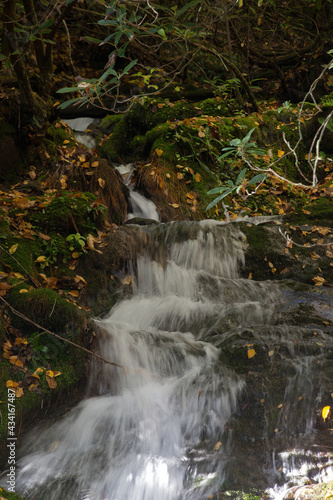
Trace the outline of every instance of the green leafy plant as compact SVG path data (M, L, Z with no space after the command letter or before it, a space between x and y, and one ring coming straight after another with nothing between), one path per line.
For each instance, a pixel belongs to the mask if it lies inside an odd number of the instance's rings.
M278 108L277 112L280 113L284 110L286 109L290 109L292 106L291 102L289 101L285 101L282 106Z
M256 142L249 142L251 136L255 129L253 127L243 139L236 138L231 140L228 147L223 148L224 153L218 157L219 161L225 158L230 155L234 155L242 157L247 154L258 155L265 155L265 151L257 147Z
M245 167L239 174L237 178L235 183L230 179L223 185L219 187L213 189L208 192L208 194L220 194L207 206L206 210L208 210L214 206L220 201L227 196L233 192L237 192L235 193L238 194L242 191L246 192L246 186L252 186L258 183L263 182L266 177L266 174L259 174L248 180L245 178L247 170Z
M82 236L79 232L75 234L71 234L67 236L66 240L69 244L69 249L72 251L77 251L80 255L85 251L84 249L86 242L86 237Z

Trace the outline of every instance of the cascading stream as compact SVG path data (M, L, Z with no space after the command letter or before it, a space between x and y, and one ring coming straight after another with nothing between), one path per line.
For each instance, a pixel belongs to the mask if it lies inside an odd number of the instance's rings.
M244 387L244 381L219 362L219 349L204 341L206 332L225 318L236 305L228 299L228 289L239 297L238 324L242 322L241 310L249 302L257 301L256 291L252 290L253 299L242 288L242 280L237 279L237 263L243 259L243 235L238 231L212 222L171 224L150 236L164 248L164 262L152 261L148 251L144 250L138 259L133 297L118 303L106 318L96 321L100 334L100 351L104 357L127 367L123 370L106 365L95 368L91 383L98 395L82 402L63 420L39 435L38 440L34 434L24 447L30 452L21 460L17 486L28 498L56 500L74 499L155 500L198 499L215 491L223 480L223 468L230 452L231 436L225 437L225 430L237 404L237 399ZM266 296L266 304L253 309L255 315L264 318L274 306Z
M282 467L276 463L275 449L282 449L285 445L281 436L286 435L286 443L297 444L297 436L311 432L313 403L320 391L320 378L313 375L320 370L320 357L307 348L309 330L277 324L283 301L278 287L270 282L258 282L239 278L237 268L244 260L245 237L236 226L211 221L159 224L137 230L137 239L143 243L134 266L133 296L119 302L104 319L96 320L99 343L98 349L104 358L124 366L125 370L98 362L93 362L88 393L95 395L84 400L63 419L49 428L31 433L22 448L16 488L28 500L201 500L219 492L232 470L238 469L237 460L247 472L252 465L248 458L256 441L260 442L259 456L269 453L273 458L271 486ZM270 359L267 353L274 348L279 354L286 377L283 405L274 401L261 421L266 423L256 437L242 429L243 410L245 394L254 390L258 406L266 387L247 387L245 376L236 374L224 357L230 352L244 355L248 342ZM257 474L258 482L264 474L260 464L247 475ZM307 406L300 419L296 416L304 401ZM241 422L240 435L236 437L237 421ZM282 498L275 491L271 490L272 498ZM288 413L286 407L294 409Z

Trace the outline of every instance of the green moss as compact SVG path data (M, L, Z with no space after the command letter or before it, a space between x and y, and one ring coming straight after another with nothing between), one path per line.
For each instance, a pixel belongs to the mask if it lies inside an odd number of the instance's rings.
M8 500L23 500L22 497L21 497L15 493L8 492L8 491L2 488L0 488L0 496Z
M85 316L83 312L75 305L62 298L57 291L49 288L40 288L24 293L20 293L22 286L18 286L11 289L8 300L13 307L25 315L33 321L47 329L51 330L66 338L68 336L66 333L69 327L73 324L77 325L77 330L79 331ZM32 325L27 324L23 319L15 318L15 323L20 327L24 327L25 331L32 332L36 331L36 327Z
M104 134L110 134L114 129L119 122L123 120L123 115L106 115L101 121L99 125L99 127Z
M54 144L59 145L63 145L64 141L68 140L70 142L66 145L70 148L76 144L76 141L69 129L65 127L59 122L54 122L47 128L46 133L46 138L51 140Z
M96 199L96 196L90 193L81 193L79 196L68 192L62 191L60 196L55 197L51 202L42 208L34 207L31 209L27 218L31 224L37 227L40 231L44 231L48 232L53 231L59 232L66 235L78 232L84 234L102 225L105 218L105 209L102 205L96 206L92 205Z
M38 251L38 243L34 241L26 239L21 238L17 238L11 235L6 240L6 248L8 249L14 245L18 244L16 250L12 255L8 255L8 253L2 253L2 262L8 266L12 271L17 273L24 274L23 269L33 276L37 274L34 261L34 256Z

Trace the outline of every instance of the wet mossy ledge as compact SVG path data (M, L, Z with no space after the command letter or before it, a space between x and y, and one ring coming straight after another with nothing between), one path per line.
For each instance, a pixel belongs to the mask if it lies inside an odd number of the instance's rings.
M0 487L0 498L2 497L7 500L23 500L23 498L17 494L15 493L10 492Z

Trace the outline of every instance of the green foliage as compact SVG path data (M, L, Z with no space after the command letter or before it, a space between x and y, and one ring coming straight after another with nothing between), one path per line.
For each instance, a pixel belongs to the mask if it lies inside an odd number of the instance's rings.
M66 240L69 244L69 249L72 251L76 250L81 255L83 251L84 253L84 249L86 242L86 237L82 236L79 232L75 234L71 234L67 236Z
M242 139L237 138L230 141L230 146L224 148L221 150L226 152L219 156L218 161L230 155L234 155L242 157L248 154L253 155L265 155L265 151L257 147L255 142L249 142L251 136L255 129L256 128L252 128L244 138Z
M227 181L225 185L221 186L222 187L215 188L209 191L208 194L215 194L219 193L221 195L216 198L207 206L206 210L208 210L214 206L225 197L234 192L238 194L243 190L245 190L245 186L251 186L256 184L259 182L263 182L266 177L266 174L259 174L255 176L250 180L246 180L245 178L247 171L245 167L239 174L237 178L235 184L231 179Z

